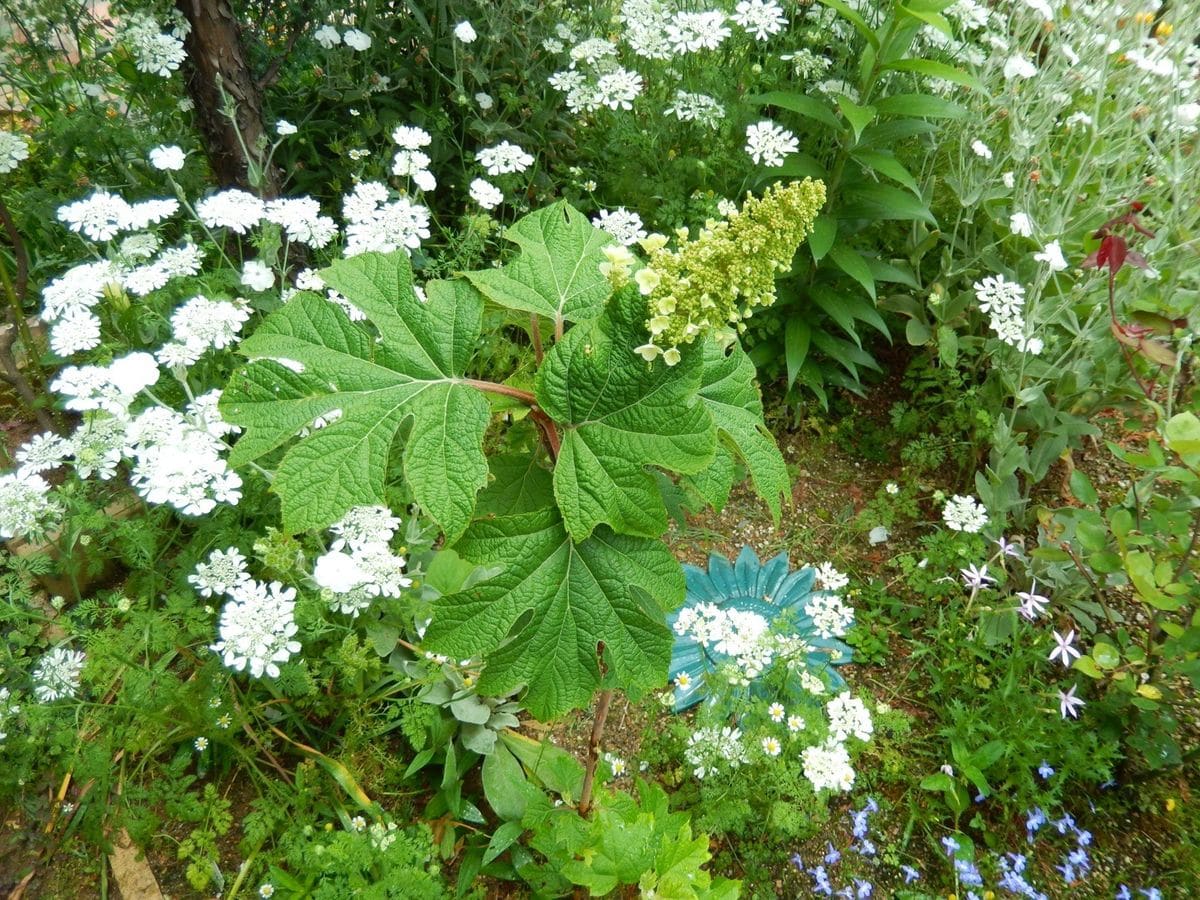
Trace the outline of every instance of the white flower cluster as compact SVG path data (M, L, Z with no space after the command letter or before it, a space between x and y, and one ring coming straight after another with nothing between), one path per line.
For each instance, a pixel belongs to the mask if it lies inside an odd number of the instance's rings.
M852 789L855 778L855 773L850 761L849 754L844 743L831 739L822 744L808 747L801 752L804 774L815 791L827 790L837 790L848 792Z
M233 345L251 312L246 301L212 300L199 294L174 310L170 319L174 341L164 345L158 352L159 363L175 368L185 368L195 363L209 348L224 349Z
M666 25L666 39L675 53L680 54L710 50L717 50L732 33L731 29L725 24L726 16L721 10L712 10L695 12L681 10L674 13Z
M734 22L759 41L764 41L783 30L788 21L781 6L771 0L742 0L735 6L735 11L730 17Z
M502 191L483 178L475 178L471 183L469 189L469 196L484 210L492 210L504 201L504 196Z
M29 146L28 139L22 134L5 130L0 130L0 174L6 174L15 170L20 163L29 157Z
M126 455L134 459L129 483L150 503L170 505L186 515L208 515L220 502L235 505L240 500L242 483L240 476L230 468L221 454L224 448L219 438L213 435L214 423L193 423L175 411L161 407L151 407L137 416L130 424L126 437Z
M172 11L170 23L165 30L152 18L142 13L135 13L124 17L118 38L130 48L137 70L162 77L168 77L179 68L186 57L184 41L190 31L190 25L180 12Z
M49 494L50 486L43 478L26 468L20 468L15 471L0 476L0 538L7 540L16 537L40 537L56 523L61 513L61 507Z
M812 620L814 628L821 637L826 639L844 636L854 619L854 609L845 604L837 594L816 594L805 604L805 612Z
M295 638L298 630L294 617L296 592L294 588L286 588L278 581L267 584L247 578L237 582L224 592L230 598L222 610L218 627L219 639L210 649L222 656L224 665L236 671L248 671L255 679L263 676L278 677L280 673L279 664L287 661L302 648Z
M240 584L251 580L246 564L246 558L234 546L223 550L213 550L206 562L198 563L194 573L188 576L188 580L202 596L206 598L231 592Z
M161 171L178 171L182 169L185 161L184 151L178 145L160 145L150 149L149 158L152 166Z
M745 151L756 164L761 164L771 167L778 167L783 165L787 155L798 151L799 147L798 140L792 132L768 120L764 120L747 126Z
M705 94L677 90L671 104L664 110L665 114L673 116L684 122L694 122L711 129L716 129L725 116L725 109L716 99Z
M266 202L262 218L279 225L283 228L288 241L301 243L311 248L318 249L326 247L338 233L338 227L332 218L321 214L320 205L316 200L310 197L272 199Z
M704 647L732 658L726 670L728 677L736 678L738 684L745 684L762 673L771 663L776 653L777 646L766 619L757 613L735 609L723 609L709 602L682 609L673 627L678 635L691 638Z
M727 726L721 728L713 727L701 727L690 735L684 753L684 760L692 767L694 775L698 780L720 772L724 769L735 769L748 762L749 758L740 729Z
M57 211L57 217L73 231L95 241L108 241L123 232L143 230L168 218L178 212L179 204L176 199L151 199L131 204L122 197L103 190L98 190L88 197L62 206Z
M405 574L406 559L390 550L389 544L401 522L386 507L378 506L355 507L330 528L335 537L330 550L316 560L313 577L318 586L330 592L330 606L355 618L379 596L399 597L403 589L412 586L412 579Z
M597 228L606 232L624 246L630 246L636 242L647 237L647 233L640 215L623 207L619 207L615 210L600 210L597 216L592 220L592 224Z
M1027 338L1023 306L1025 299L1024 289L1019 283L1007 281L1002 274L986 277L972 285L981 310L989 315L989 325L996 333L998 338L1005 343L1035 355L1041 352L1044 345L1040 338Z
M815 579L822 589L828 591L840 591L849 585L849 577L838 570L829 562L824 562L816 567Z
M972 496L954 495L945 505L943 511L943 518L946 526L952 530L970 533L979 533L988 522L986 507Z
M430 211L425 207L415 203L403 196L389 203L390 191L380 182L362 182L343 198L343 212L347 221L345 255L351 256L370 251L386 253L403 247L409 253L420 246L421 240L430 238Z
M411 178L414 184L422 191L433 191L436 187L436 179L429 169L431 158L421 149L430 145L432 137L429 133L417 127L402 125L393 130L392 138L399 148L393 159L392 171L394 175Z
M480 150L476 154L476 160L485 167L488 174L492 176L507 174L522 173L534 162L534 158L519 146L503 140L499 145Z
M129 407L138 393L156 382L160 374L153 356L139 352L120 357L108 366L67 367L50 386L66 398L65 408L92 414L66 443L52 446L48 440L24 449L26 456L36 456L46 468L60 464L66 455L73 454L76 471L81 479L96 475L105 480L113 476L122 457L133 461L130 483L149 502L170 505L190 516L210 513L217 503L238 503L242 481L221 456L224 447L220 438L235 429L220 420L216 407L219 391L209 392L190 405L187 416L158 405L133 415Z
M73 699L79 690L81 673L86 658L84 652L68 650L64 647L57 647L43 655L33 670L34 695L39 702L48 703L63 699Z
M826 706L826 711L829 721L831 734L836 741L843 742L851 735L864 742L870 741L873 731L873 723L870 714L862 700L851 696L849 691L844 691L830 700Z

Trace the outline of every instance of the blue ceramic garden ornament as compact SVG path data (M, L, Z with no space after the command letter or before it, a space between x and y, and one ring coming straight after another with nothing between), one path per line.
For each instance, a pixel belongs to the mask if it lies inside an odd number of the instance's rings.
M763 564L749 546L742 548L735 564L716 552L710 555L708 570L684 564L687 591L684 606L668 616L668 624L676 636L668 673L672 685L682 672L690 677L686 688L676 688L674 695L674 712L681 712L705 699L708 693L705 677L731 658L703 645L689 636L680 635L673 629L683 609L710 603L722 609L734 609L757 614L771 625L787 613L790 632L813 649L806 657L813 674L826 672L829 687L836 692L846 683L833 667L851 661L852 649L840 640L819 636L805 607L811 599L826 592L814 589L816 571L809 566L790 573L787 555L783 552ZM788 681L789 691L802 691L797 677Z

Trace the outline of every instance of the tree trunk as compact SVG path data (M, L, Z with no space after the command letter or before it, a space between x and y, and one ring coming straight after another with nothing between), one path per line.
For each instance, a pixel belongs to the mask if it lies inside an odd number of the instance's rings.
M277 195L279 188L279 174L273 166L264 172L261 165L265 143L261 90L249 66L240 39L238 23L228 0L176 0L177 7L191 25L191 31L184 43L190 63L186 87L193 101L212 170L221 186L259 189L267 196ZM226 115L223 91L236 108L233 119Z

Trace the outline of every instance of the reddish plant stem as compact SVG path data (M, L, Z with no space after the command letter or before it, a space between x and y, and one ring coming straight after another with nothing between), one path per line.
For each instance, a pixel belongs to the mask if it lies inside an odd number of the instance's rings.
M463 383L482 391L494 393L516 399L530 408L530 416L539 430L552 462L557 461L560 449L560 438L555 423L537 404L537 400L534 393L498 383L475 379L462 379Z
M1153 386L1145 384L1137 373L1135 363L1128 347L1118 339L1118 343L1131 375L1147 399L1153 400ZM1110 261L1109 265L1108 296L1111 325L1114 332L1121 328L1115 309L1115 280L1116 274Z
M596 708L595 716L588 749L588 759L578 809L580 816L587 816L591 807L595 773L600 757L601 742L604 732L607 718L614 692L609 689L600 692Z

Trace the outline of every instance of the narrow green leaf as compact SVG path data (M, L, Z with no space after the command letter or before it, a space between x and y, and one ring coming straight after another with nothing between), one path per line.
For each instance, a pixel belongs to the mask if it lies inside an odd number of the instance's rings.
M877 100L874 105L880 115L889 115L931 118L962 119L968 114L966 108L958 104L940 97L918 93L908 93L888 96Z
M870 269L861 255L843 244L835 244L830 251L830 256L839 268L864 288L874 302L876 295L874 279Z
M863 17L842 0L819 0L822 4L834 10L853 25L856 30L872 47L878 50L880 45L879 38Z
M796 92L784 91L773 91L762 94L747 96L747 102L761 106L776 106L817 121L839 131L844 131L845 127L835 114L822 100Z
M827 214L821 214L815 219L812 233L808 236L808 243L815 262L819 262L829 251L837 237L837 219Z
M852 219L856 218L894 220L921 220L936 228L937 222L924 203L907 192L886 184L849 185L844 192L844 201L839 211L842 218Z
M947 64L932 60L920 58L906 58L889 63L883 68L901 71L912 72L943 80L981 91L985 90L978 78L967 72Z
M897 4L899 11L920 21L931 26L951 40L955 39L954 31L947 19L939 13L924 11Z
M870 169L891 178L909 189L920 199L921 193L920 188L912 174L893 156L886 152L863 148L856 148L852 153L853 157L860 163Z
M499 856L518 840L525 830L519 821L509 821L502 824L492 835L482 861L482 865L486 866Z
M862 132L875 118L877 114L875 107L868 105L862 107L843 95L838 95L837 100L838 105L847 121L850 125L857 143Z
M798 316L793 315L788 318L785 328L785 340L784 340L789 390L795 382L807 357L811 339L811 329L808 323Z

